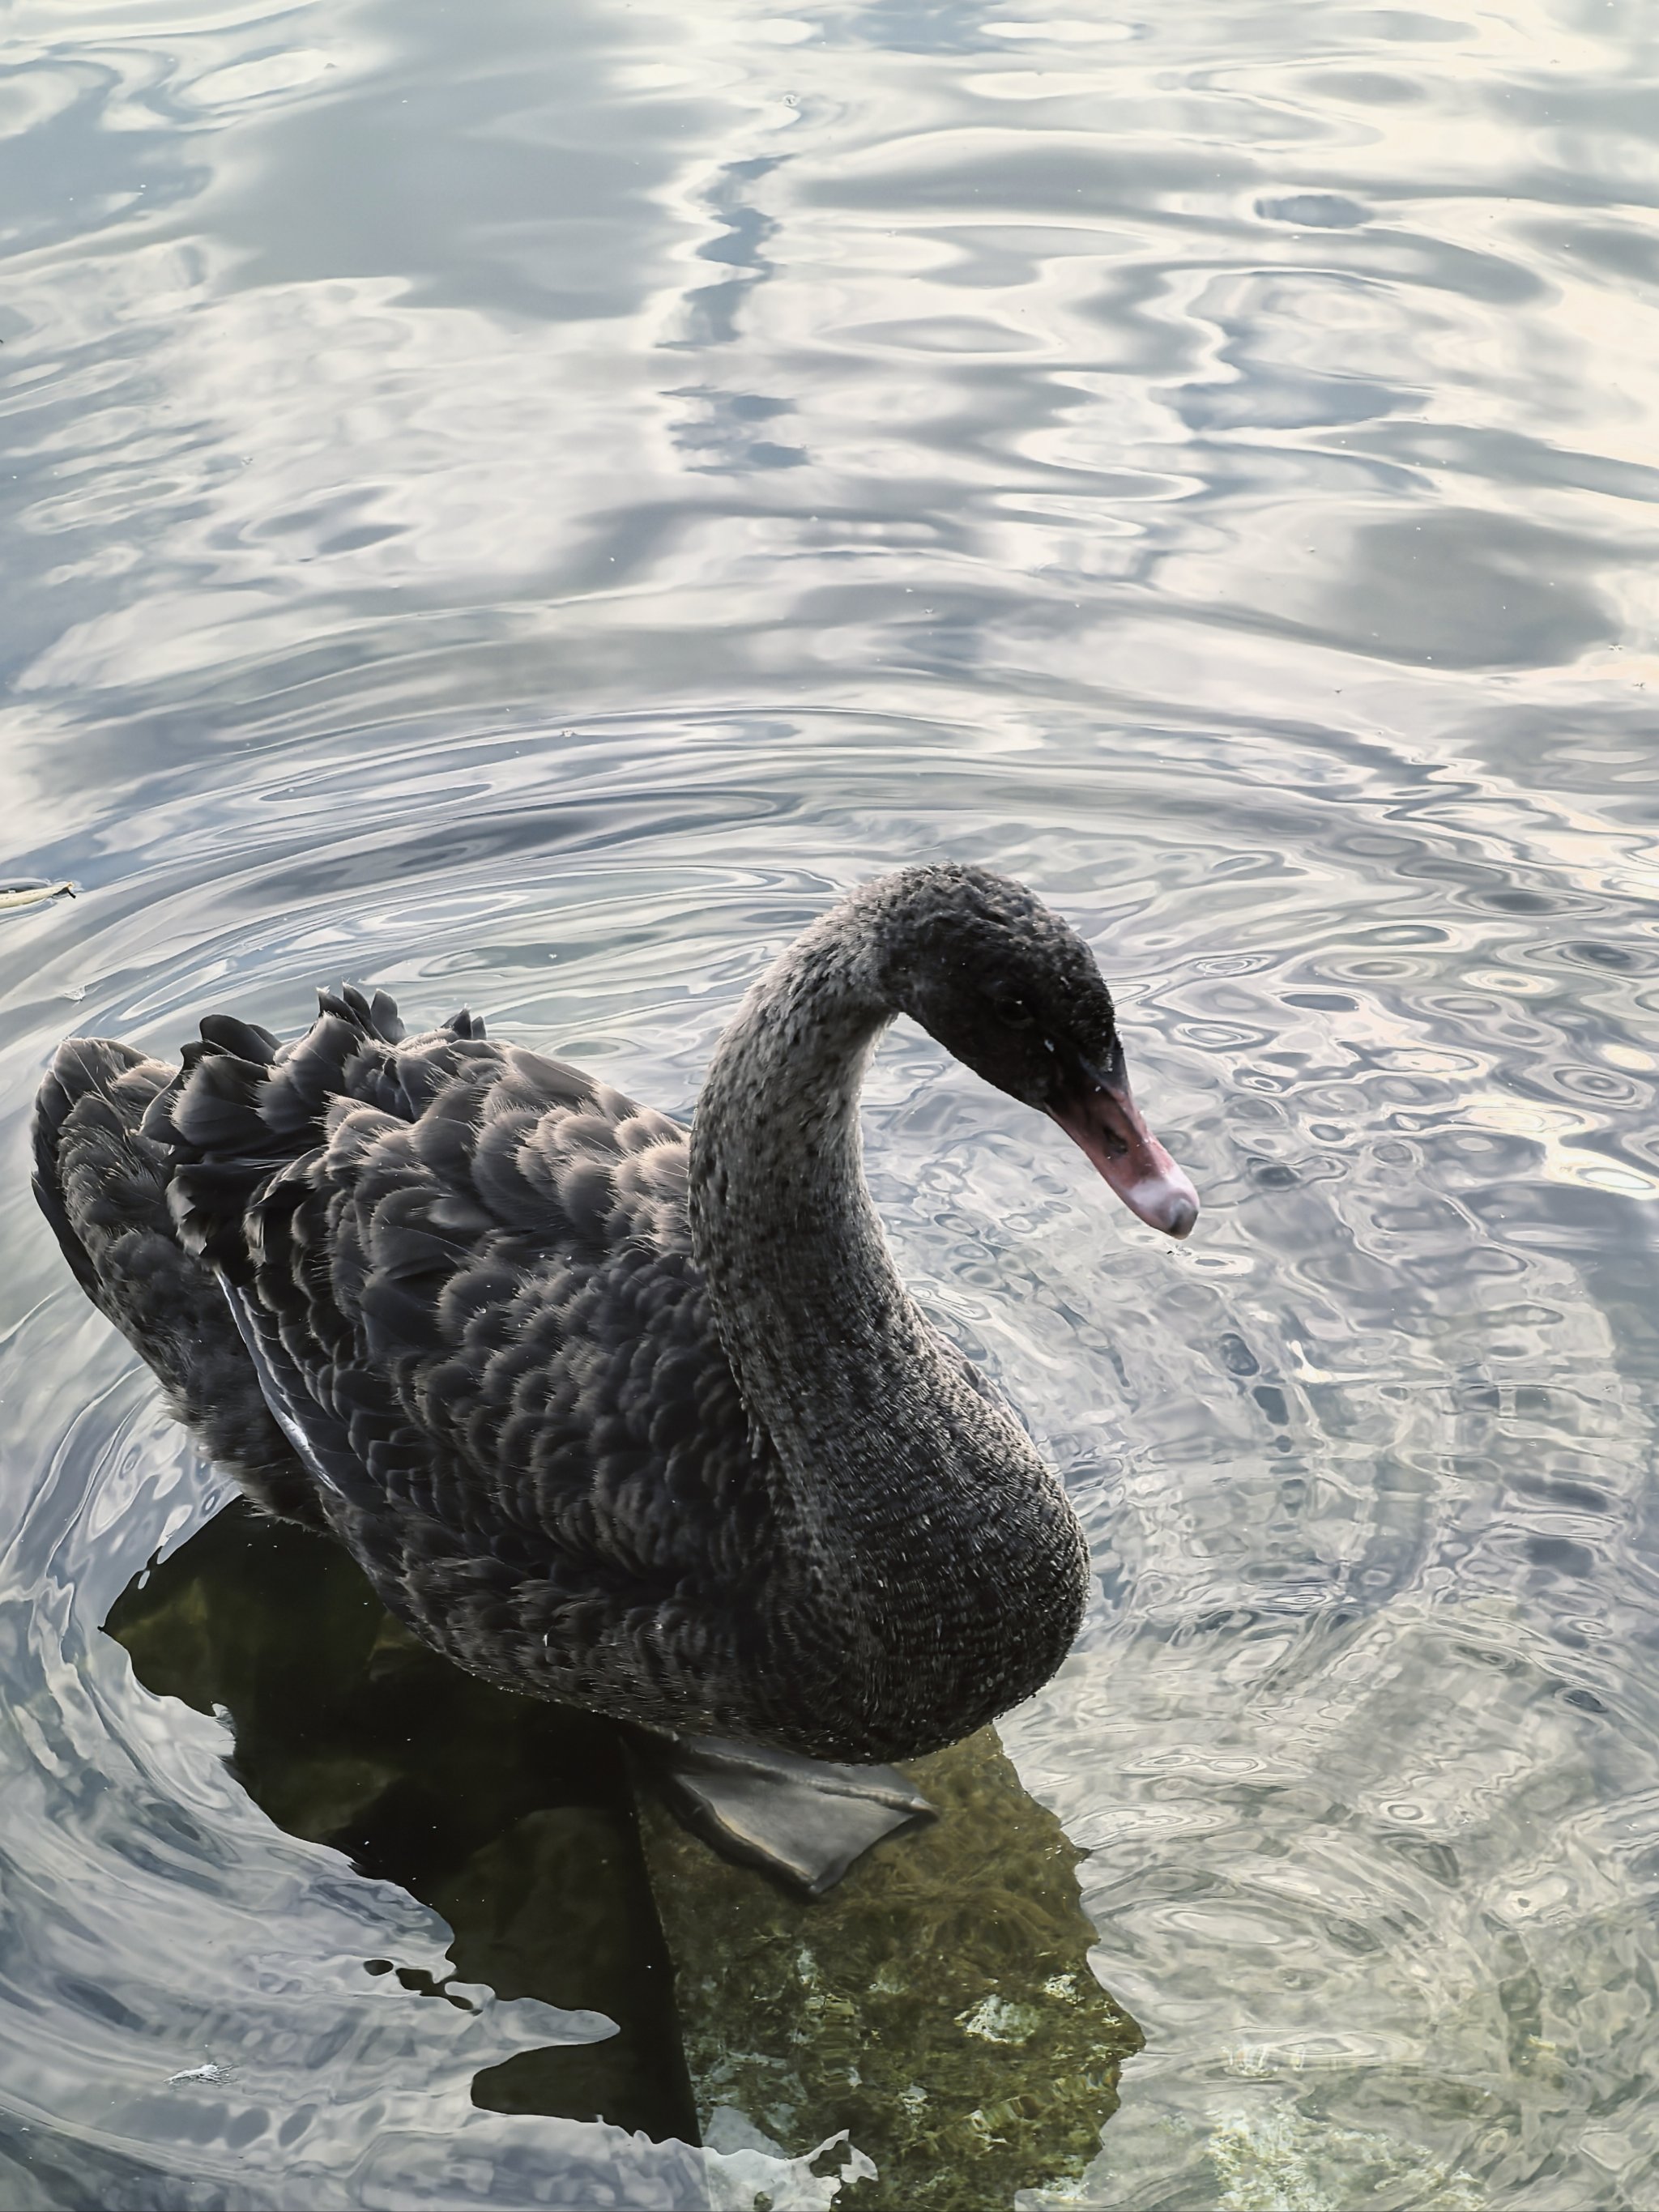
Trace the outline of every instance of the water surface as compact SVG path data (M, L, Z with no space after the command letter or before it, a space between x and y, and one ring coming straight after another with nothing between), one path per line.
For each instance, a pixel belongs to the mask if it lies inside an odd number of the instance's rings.
M26 1193L25 1115L46 1054L72 1028L173 1052L211 1005L296 1026L316 982L361 976L436 1018L459 1001L679 1112L739 991L796 927L865 875L945 852L1021 875L1079 922L1115 983L1142 1101L1206 1198L1200 1233L1176 1250L1110 1206L1060 1139L904 1030L883 1051L866 1114L872 1178L910 1279L1021 1404L1088 1517L1101 1589L1074 1660L1002 1733L1024 1783L1079 1847L1095 1972L1144 2033L1084 2194L1101 2207L1642 2212L1659 2193L1651 2076L1659 1918L1659 1543L1650 1477L1657 1345L1653 501L1659 489L1659 52L1636 0L1453 9L1215 1L1139 14L1077 0L1055 17L960 0L861 0L786 17L750 4L20 0L0 86L8 869L81 894L3 915L7 1379L0 1405L0 2160L20 2208L826 2200L805 2166L475 2101L473 2082L534 2052L590 2048L617 2012L505 1994L442 2002L454 1925L412 1889L276 1820L226 1764L230 1723L149 1686L100 1624L150 1559L201 1527L222 1494L69 1279Z

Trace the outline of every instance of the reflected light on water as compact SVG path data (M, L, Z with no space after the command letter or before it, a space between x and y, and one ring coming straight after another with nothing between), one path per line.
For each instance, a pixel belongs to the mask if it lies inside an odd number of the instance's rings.
M1085 928L1121 997L1139 1096L1206 1202L1181 1250L1102 1206L1084 1163L910 1030L890 1040L867 1095L869 1170L902 1262L932 1310L1018 1401L1088 1518L1100 1591L1072 1662L1003 1733L1023 1782L1079 1846L1097 1977L1145 2031L1083 2199L1121 2212L1395 2206L1453 2212L1646 2212L1659 2190L1651 2097L1659 1528L1652 1507L1659 891L1652 760L1659 422L1658 33L1634 0L1506 6L1010 9L1004 0L843 0L783 18L744 1L659 7L22 0L0 96L3 367L7 875L76 882L80 897L3 915L9 1253L0 1498L0 2153L8 2203L143 2206L829 2203L817 2139L702 2152L551 2113L483 2110L474 2078L589 2031L584 2008L502 1995L468 2013L362 1967L378 1957L441 1982L454 1929L429 1902L272 1820L227 1770L222 1723L144 1688L100 1624L159 1549L182 1545L220 1496L63 1272L26 1194L24 1117L46 1054L71 1027L172 1053L214 1004L292 1030L317 982L351 975L584 1058L639 1097L687 1111L721 1021L783 939L860 877L945 851L1024 876Z

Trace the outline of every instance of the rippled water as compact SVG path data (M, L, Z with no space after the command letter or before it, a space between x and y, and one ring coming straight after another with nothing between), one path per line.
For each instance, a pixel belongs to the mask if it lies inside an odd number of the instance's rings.
M4 915L5 1378L0 1408L0 2172L19 2208L827 2202L804 2166L474 2103L475 2075L604 2033L598 2011L513 1995L434 2003L453 1928L428 1898L278 1824L224 1762L233 1723L146 1685L100 1624L151 1557L201 1527L221 1495L65 1272L25 1191L25 1115L46 1054L71 1028L172 1051L212 1004L294 1026L318 981L362 976L435 1017L459 1000L679 1111L741 987L839 889L895 862L947 852L1022 875L1080 922L1119 989L1142 1100L1206 1200L1199 1235L1176 1251L1110 1206L1062 1141L906 1032L883 1054L866 1114L872 1179L911 1280L1018 1398L1087 1511L1102 1589L1075 1658L1002 1733L1024 1784L1078 1845L1097 1975L1145 2033L1082 2196L1100 2207L1641 2212L1659 2197L1653 2069L1659 1940L1659 1537L1649 1480L1657 1346L1653 501L1659 492L1659 31L1636 0L1436 9L1224 0L1137 14L1083 0L1053 18L964 0L845 0L790 17L751 4L21 0L0 83L6 810L13 873L74 880L81 895Z

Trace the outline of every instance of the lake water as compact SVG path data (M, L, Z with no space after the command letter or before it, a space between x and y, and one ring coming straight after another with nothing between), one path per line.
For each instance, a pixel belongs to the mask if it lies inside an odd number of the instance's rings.
M1192 1243L1173 1249L1115 1206L1058 1136L905 1031L883 1051L866 1113L872 1180L910 1280L1021 1405L1088 1517L1100 1591L1073 1660L1000 1734L1041 1836L1020 1867L1078 1863L1090 1967L1146 2040L1052 2172L1110 2212L1643 2212L1659 2199L1659 1528L1650 1473L1659 1346L1656 550L1659 550L1659 25L1638 0L1403 8L1224 0L1127 13L1107 0L834 0L795 16L741 0L19 0L0 83L7 867L80 891L5 915L0 1555L0 2194L33 2208L803 2204L893 2203L860 2133L813 2165L726 2062L753 2024L664 1987L697 1931L605 1747L523 1738L429 1690L397 1705L396 1655L349 1587L234 1516L66 1273L26 1190L26 1115L45 1056L72 1029L175 1049L216 1005L292 1029L319 981L361 977L434 1018L460 1002L678 1112L745 981L844 886L897 863L950 853L1025 878L1085 929L1119 993L1141 1100L1206 1200ZM816 2064L842 1922L769 1933L774 2027ZM507 1838L541 1837L540 1981L507 1919L465 1921L464 1863L507 1912L529 1881L491 1826L416 1848L486 1796L484 1742ZM932 2087L945 2203L1010 2204L985 2111ZM985 1921L934 1893L910 1965L918 2006ZM709 1874L705 1948L761 1905ZM701 2148L690 2104L718 2074L727 2105ZM963 2013L1018 2070L1009 2011ZM854 1990L836 2033L880 2044Z

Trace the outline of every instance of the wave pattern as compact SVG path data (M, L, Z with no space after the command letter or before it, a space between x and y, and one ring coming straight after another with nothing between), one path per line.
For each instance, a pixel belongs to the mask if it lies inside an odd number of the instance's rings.
M46 1052L71 1027L173 1050L208 1003L295 1024L315 981L357 975L438 1014L458 999L682 1110L726 1012L784 936L860 876L945 850L1025 876L1083 924L1120 991L1141 1096L1206 1199L1200 1236L1177 1253L1103 1208L1079 1163L913 1033L894 1038L869 1097L872 1175L911 1279L1025 1407L1089 1515L1101 1592L1074 1661L1006 1733L1024 1777L1081 1844L1100 1975L1146 2031L1085 2198L1110 2206L1633 2212L1653 2203L1659 1526L1653 1510L1659 878L1651 745L1659 438L1659 40L1636 1L1519 0L1482 12L1218 1L1144 15L1083 0L1054 18L960 0L833 0L795 19L734 0L694 10L137 1L84 12L23 0L0 101L5 118L6 791L15 865L83 894L3 919L7 1386L0 1407L0 2164L18 2206L827 2202L811 2168L472 2107L477 2069L606 2024L525 2001L434 2006L362 1960L441 1967L438 1916L271 1826L226 1772L220 1723L144 1692L99 1625L125 1585L215 1503L118 1347L69 1289L22 1189L26 1107Z

